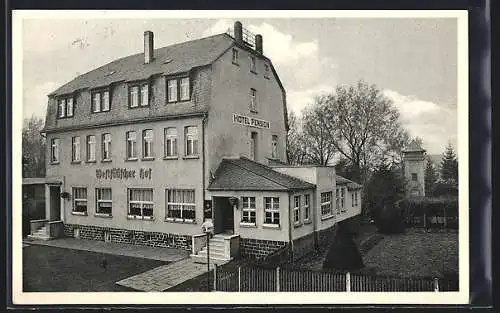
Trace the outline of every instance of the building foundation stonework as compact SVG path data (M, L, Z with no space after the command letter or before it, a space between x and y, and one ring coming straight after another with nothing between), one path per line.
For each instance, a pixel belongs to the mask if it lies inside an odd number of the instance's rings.
M95 226L72 224L64 224L64 233L66 237L94 240L107 241L111 242L141 245L154 247L182 249L190 251L192 243L191 236L167 233L139 231Z
M242 257L247 257L254 258L258 259L266 256L284 247L288 244L283 241L261 240L258 239L240 238L240 253Z

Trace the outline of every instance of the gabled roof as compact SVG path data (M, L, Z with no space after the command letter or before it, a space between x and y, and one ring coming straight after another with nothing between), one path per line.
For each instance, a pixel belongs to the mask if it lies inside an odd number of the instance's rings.
M414 139L407 147L403 149L403 152L425 152L426 150L421 147Z
M233 45L234 41L228 34L220 34L212 36L176 44L154 50L154 60L150 63L144 65L144 53L140 53L118 59L82 75L62 86L50 94L51 96L71 93L80 89L101 87L106 86L119 81L134 81L147 79L153 75L164 74L166 75L171 74L187 72L193 68L208 65L212 63L222 54Z
M360 189L362 188L362 185L343 177L338 175L336 175L336 184L339 185L347 185L347 187L349 190Z
M215 177L208 187L208 190L214 191L219 190L242 190L275 191L282 191L306 189L310 189L315 188L315 185L285 174L280 173L267 166L243 157L237 159L223 159L221 162L214 175Z

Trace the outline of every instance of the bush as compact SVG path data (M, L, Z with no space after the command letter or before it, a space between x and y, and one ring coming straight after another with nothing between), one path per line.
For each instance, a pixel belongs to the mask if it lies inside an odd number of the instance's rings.
M404 232L405 227L403 215L397 202L392 205L386 205L375 220L376 225L380 232L386 234L391 234L400 233Z
M339 228L328 250L327 255L323 264L323 269L347 271L362 269L364 266L362 258L357 246L352 237L351 232L343 231Z

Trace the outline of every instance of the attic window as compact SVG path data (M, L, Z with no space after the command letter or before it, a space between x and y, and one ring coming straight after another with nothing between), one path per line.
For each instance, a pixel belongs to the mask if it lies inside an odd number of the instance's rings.
M57 100L58 106L57 114L58 118L62 118L73 117L74 107L74 100L73 96L67 96L69 97L64 97L60 98Z
M95 113L102 112L106 112L110 110L110 95L108 90L100 90L102 91L98 91L92 92L92 112Z
M264 70L265 68L264 77L268 79L269 79L269 75L270 69L269 64L265 63L267 64L264 64Z

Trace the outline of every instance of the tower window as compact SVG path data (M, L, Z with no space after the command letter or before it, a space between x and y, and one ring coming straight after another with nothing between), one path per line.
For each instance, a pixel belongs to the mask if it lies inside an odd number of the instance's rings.
M417 181L418 179L417 173L413 173L411 174L412 180L413 181Z

